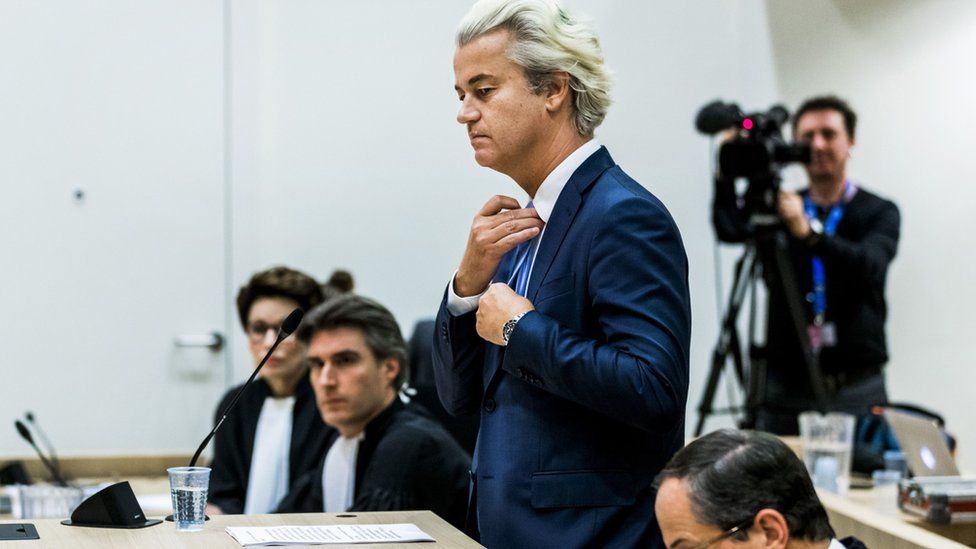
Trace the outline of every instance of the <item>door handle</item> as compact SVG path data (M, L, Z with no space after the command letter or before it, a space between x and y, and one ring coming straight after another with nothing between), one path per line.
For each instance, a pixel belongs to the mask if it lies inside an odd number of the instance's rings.
M214 352L220 351L224 343L224 338L221 333L215 331L208 334L187 334L175 336L174 343L178 348L196 348L203 347L208 348Z

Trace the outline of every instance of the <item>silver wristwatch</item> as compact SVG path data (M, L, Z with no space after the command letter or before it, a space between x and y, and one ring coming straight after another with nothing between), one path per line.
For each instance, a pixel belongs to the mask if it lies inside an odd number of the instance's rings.
M517 314L515 317L514 317L505 323L502 329L502 338L505 344L507 345L517 323L528 311Z

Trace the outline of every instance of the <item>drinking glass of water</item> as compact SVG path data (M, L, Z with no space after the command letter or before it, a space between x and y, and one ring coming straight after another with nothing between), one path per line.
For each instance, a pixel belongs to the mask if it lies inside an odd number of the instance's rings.
M849 488L855 416L844 413L829 413L825 415L813 411L800 414L799 420L802 454L805 465L815 486L845 496Z
M203 530L205 519L205 512L211 468L205 467L175 467L167 469L169 476L174 519L177 531L195 532Z

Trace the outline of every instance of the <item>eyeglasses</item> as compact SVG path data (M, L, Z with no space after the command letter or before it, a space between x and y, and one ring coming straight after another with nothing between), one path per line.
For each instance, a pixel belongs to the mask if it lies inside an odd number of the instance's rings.
M258 321L248 325L246 328L246 333L249 340L253 342L259 342L265 338L269 330L274 332L276 336L281 327L281 323L273 324L269 324L262 321Z
M717 536L701 544L694 547L694 549L706 549L716 543L731 537L738 533L746 530L753 524L755 516L750 518L736 525Z

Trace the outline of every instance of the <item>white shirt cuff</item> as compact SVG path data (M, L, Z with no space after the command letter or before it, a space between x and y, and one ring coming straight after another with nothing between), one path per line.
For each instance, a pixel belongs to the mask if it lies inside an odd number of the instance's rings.
M482 292L476 295L468 297L461 297L457 295L454 289L454 280L457 274L456 270L449 283L447 295L447 306L448 312L455 316L460 316L478 309L480 299L485 292Z

